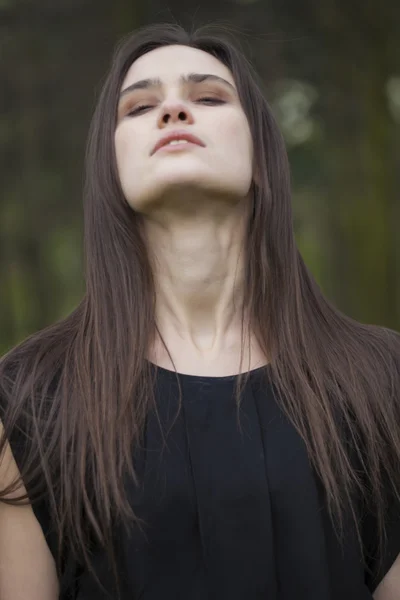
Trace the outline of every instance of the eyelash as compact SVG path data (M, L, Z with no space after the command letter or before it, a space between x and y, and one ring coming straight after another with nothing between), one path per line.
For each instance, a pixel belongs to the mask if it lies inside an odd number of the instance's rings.
M226 102L222 100L217 98L209 97L202 97L197 100L197 102L203 102L208 101L212 104L220 105L225 103ZM145 109L152 108L152 106L150 105L142 105L137 107L133 110L127 113L127 116L134 116L143 112Z

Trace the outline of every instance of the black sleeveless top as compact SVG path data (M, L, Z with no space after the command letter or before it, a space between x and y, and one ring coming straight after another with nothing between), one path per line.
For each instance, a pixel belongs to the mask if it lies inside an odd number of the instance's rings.
M129 536L121 527L114 528L118 566L122 584L122 600L370 600L376 586L391 566L400 550L400 519L396 506L391 510L388 545L382 568L378 570L375 550L377 535L374 519L366 515L362 525L363 545L369 557L368 569L364 568L351 521L346 528L344 544L340 545L327 513L322 486L310 466L304 443L276 403L268 365L252 371L243 393L240 414L241 432L238 426L234 384L237 376L210 377L181 374L182 408L178 413L179 390L175 372L157 366L156 397L161 426L154 413L147 417L144 447L136 452L135 464L141 483L139 488L128 482L128 494L135 512L146 523L142 531L134 528ZM99 549L93 557L96 574L111 596L99 590L90 572L76 570L76 586L60 596L61 600L101 600L114 596L112 578L105 552ZM57 550L48 528L48 515L44 506L35 505L34 510L52 552ZM17 463L19 453L13 448Z

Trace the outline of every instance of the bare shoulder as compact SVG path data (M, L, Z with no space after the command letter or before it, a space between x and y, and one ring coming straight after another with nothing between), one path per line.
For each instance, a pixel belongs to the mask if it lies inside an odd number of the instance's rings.
M16 506L0 500L0 599L5 600L20 600L28 598L32 600L57 600L59 596L59 589L55 563L47 544L42 530L30 505ZM0 490L5 490L19 475L18 468L13 456L10 445L7 441L0 459ZM21 482L19 488L4 498L11 499L19 496L26 491ZM3 426L0 420L0 439L4 434Z
M375 591L373 595L374 600L397 600L400 596L400 553L396 560Z

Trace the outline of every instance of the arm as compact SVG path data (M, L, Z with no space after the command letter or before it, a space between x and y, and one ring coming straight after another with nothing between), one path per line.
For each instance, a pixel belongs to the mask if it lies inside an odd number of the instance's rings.
M373 595L374 600L398 600L400 597L400 553L396 560L388 572L378 586Z
M46 542L45 537L30 505L20 506L12 506L0 501L0 600L59 600L59 587L54 560ZM16 464L9 443L0 459L0 489L4 489L18 474L18 468ZM3 428L0 421L0 436L3 436Z

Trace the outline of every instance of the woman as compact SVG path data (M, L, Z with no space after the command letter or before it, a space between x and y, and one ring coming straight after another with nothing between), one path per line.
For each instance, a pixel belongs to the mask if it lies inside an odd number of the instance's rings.
M4 600L52 600L56 598L184 599L353 600L400 598L400 531L399 334L381 327L360 324L341 314L324 298L296 248L292 225L288 162L282 138L250 66L231 43L202 29L190 35L178 26L156 25L136 32L120 44L101 92L91 127L86 158L85 219L86 294L74 313L12 349L1 361L2 441L0 532L0 597Z

